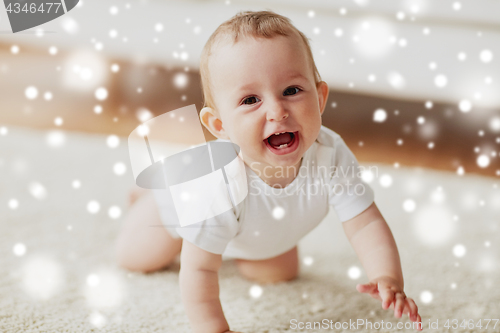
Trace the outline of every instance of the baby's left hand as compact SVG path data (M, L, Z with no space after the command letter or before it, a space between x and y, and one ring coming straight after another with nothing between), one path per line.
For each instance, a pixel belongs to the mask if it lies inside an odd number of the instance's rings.
M390 277L383 276L372 280L366 284L359 284L355 287L359 292L368 294L375 299L381 300L383 309L387 309L389 308L394 309L394 316L401 319L402 314L407 314L412 321L415 322L420 323L419 330L423 330L420 328L421 322L421 318L418 312L418 308L413 299L407 298L403 290L398 281Z

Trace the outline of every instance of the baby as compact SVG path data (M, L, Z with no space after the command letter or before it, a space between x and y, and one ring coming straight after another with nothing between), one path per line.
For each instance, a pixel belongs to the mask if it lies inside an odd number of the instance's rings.
M167 266L181 253L180 285L183 304L194 332L213 333L231 332L223 312L219 298L218 271L224 258L233 258L243 277L262 283L271 283L295 279L298 274L297 242L321 222L331 207L335 210L347 237L359 258L369 279L369 283L356 285L357 290L381 301L383 309L393 309L397 319L406 313L421 331L421 319L415 302L404 294L404 282L397 247L389 227L373 201L373 190L361 180L359 174L346 169L360 167L340 136L322 125L321 117L327 103L328 87L318 73L307 38L291 24L288 18L269 11L240 13L222 24L211 36L202 52L200 68L205 104L200 113L200 121L219 140L229 140L240 147L246 170L249 192L244 201L228 212L186 228L150 228L149 225L169 225L177 217L167 191L155 191L139 197L131 207L117 242L117 255L120 266L132 270L151 272ZM322 168L338 172L313 172Z

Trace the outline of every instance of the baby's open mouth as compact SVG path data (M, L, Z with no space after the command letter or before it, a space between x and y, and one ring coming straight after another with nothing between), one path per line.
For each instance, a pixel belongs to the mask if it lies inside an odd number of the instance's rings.
M277 134L273 134L264 140L267 147L274 153L280 155L287 154L293 152L297 148L298 144L298 131L294 132L284 132Z
M267 140L270 145L274 148L279 149L286 148L293 141L294 137L295 136L293 132L283 132L285 133L278 134L274 134L268 137Z

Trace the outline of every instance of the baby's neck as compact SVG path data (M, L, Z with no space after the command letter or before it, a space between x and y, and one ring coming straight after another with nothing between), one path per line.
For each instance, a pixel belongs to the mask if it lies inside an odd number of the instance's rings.
M297 177L302 161L302 157L296 165L290 166L268 166L259 168L254 165L252 168L252 164L248 165L265 183L272 187L279 188L284 188L290 184Z

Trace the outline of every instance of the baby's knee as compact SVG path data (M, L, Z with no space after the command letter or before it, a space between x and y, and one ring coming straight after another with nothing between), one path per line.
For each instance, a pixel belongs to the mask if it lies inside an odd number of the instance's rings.
M123 238L119 237L115 243L115 259L118 266L124 269L131 271L145 273L149 273L164 269L171 265L175 260L181 249L182 243L182 239L174 240L165 244L161 250L149 251L139 247Z
M270 276L268 280L268 283L272 283L285 282L294 280L298 277L299 273L299 271L298 267L296 268L292 268L286 269L280 272Z
M265 267L254 265L249 264L246 262L237 262L237 266L239 271L242 276L249 280L265 284L269 283L273 283L284 282L293 280L297 278L299 274L299 269L298 264L296 265L292 264L288 266L282 267Z

